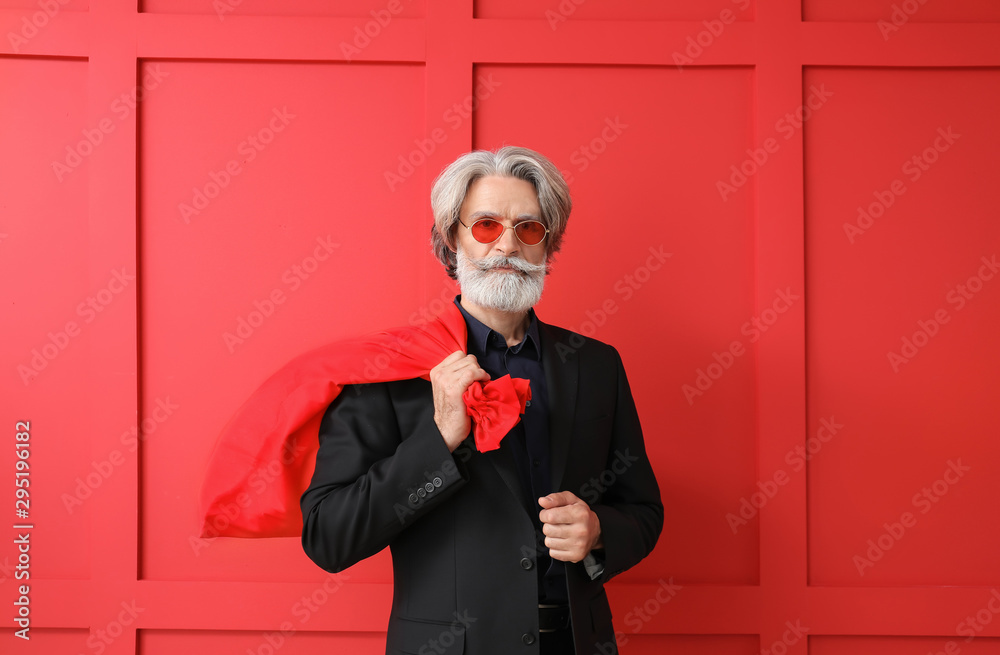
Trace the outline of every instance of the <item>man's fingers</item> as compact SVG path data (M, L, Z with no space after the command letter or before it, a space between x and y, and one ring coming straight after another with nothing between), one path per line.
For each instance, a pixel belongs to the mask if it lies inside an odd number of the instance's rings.
M550 508L555 507L566 506L582 502L573 492L566 491L552 493L547 496L539 498L539 504L543 507Z
M466 353L461 350L456 350L445 357L445 359L440 362L438 366L446 365L450 363L463 358L466 357Z
M547 537L562 540L578 540L582 542L587 538L587 532L586 527L581 523L573 523L569 524L544 524L542 527L543 534Z
M564 517L562 512L561 512L556 509L543 509L539 514L539 520L543 525L556 524L562 524L567 522Z
M430 378L435 390L436 398L441 392L453 399L451 403L456 401L475 380L489 381L490 377L488 373L479 366L476 358L472 355L466 355L460 351L455 351L430 371Z
M479 379L489 380L489 375L480 367L474 355L467 355L459 351L454 351L430 371L432 380L441 382L456 381L464 381L466 386L474 380Z
M555 550L550 548L549 553L551 558L559 561L570 562L574 562L579 561L574 558L573 553L570 551Z
M539 514L539 520L544 524L570 524L582 522L587 518L589 511L589 507L578 505L571 505L569 506L562 506L549 509L543 509Z
M457 350L450 354L430 370L432 375L441 374L459 368L470 358L475 361L474 355L466 355L463 351Z
M573 562L577 562L583 559L586 554L583 549L563 540L554 540L548 537L544 543L549 550L549 554L552 558L560 561Z
M474 380L489 380L490 376L485 370L480 367L474 357L470 355L471 360L467 362L463 362L456 372L461 374L464 380L466 376L470 377L466 386Z

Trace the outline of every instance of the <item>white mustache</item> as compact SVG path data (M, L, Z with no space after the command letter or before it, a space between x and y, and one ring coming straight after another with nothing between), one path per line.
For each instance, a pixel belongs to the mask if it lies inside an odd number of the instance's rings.
M523 274L529 274L543 272L547 269L545 263L537 264L532 264L518 257L509 257L501 255L496 255L480 259L467 258L478 270L487 271L497 268L504 267L511 268Z

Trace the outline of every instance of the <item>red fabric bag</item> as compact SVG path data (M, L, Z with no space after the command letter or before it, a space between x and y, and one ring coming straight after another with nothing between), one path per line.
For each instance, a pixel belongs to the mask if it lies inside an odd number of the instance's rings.
M420 378L429 379L429 371L455 350L466 351L466 324L460 309L450 303L440 317L423 325L402 327L327 345L295 358L264 382L248 399L223 430L210 457L201 494L201 537L285 537L301 535L302 521L299 500L310 481L315 466L320 421L330 403L337 397L344 385ZM473 421L476 448L483 452L495 449L524 412L530 394L529 381L508 376L487 382L471 384L463 397Z

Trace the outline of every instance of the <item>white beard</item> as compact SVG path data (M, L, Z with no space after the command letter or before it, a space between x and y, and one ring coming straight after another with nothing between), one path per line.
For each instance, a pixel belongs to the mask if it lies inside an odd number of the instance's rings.
M462 297L479 306L508 313L524 313L540 301L547 267L545 263L539 264L531 264L518 257L507 257L500 255L477 260L467 257L459 245L457 252L456 276L462 292ZM514 271L498 271L490 270L499 266L513 267Z

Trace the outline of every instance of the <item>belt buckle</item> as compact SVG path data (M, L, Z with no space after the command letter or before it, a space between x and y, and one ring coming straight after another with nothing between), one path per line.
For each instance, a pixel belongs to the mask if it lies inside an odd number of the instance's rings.
M565 609L568 617L568 606L548 604L539 603L539 608L540 614L544 610L552 610ZM539 633L551 633L556 632L567 627L565 623L557 628L539 628Z

